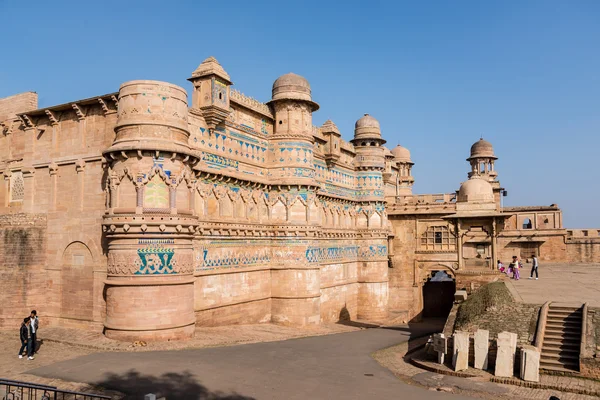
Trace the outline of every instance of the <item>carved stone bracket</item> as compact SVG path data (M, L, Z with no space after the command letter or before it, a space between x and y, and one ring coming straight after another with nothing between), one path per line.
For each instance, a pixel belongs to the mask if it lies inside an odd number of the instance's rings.
M85 109L81 106L76 103L72 103L72 108L75 110L77 117L80 121L85 119L86 116Z
M84 171L86 164L86 162L81 159L79 159L78 161L77 159L75 166L76 164L76 172L79 173Z
M59 122L60 118L60 114L56 114L56 113L50 110L45 110L45 112L49 119L51 123L51 125L57 125Z

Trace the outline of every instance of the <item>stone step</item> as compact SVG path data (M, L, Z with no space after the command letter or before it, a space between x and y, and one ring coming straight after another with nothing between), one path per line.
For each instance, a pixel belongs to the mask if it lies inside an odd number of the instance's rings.
M550 333L551 332L555 332L559 331L564 332L569 332L575 334L580 334L581 332L581 328L577 326L561 325L547 325L546 328L546 332Z
M567 314L548 314L547 316L547 320L571 321L573 320L575 321L579 321L583 320L581 315Z
M551 315L572 315L576 316L578 315L582 315L582 309L570 309L572 310L566 309L554 309L550 308L549 310L548 308L548 314Z
M547 324L545 331L548 332L558 331L565 332L571 332L575 334L580 334L581 332L581 327L577 326L567 325L559 325L553 324L551 325Z
M552 358L545 357L542 355L540 359L540 368L544 368L544 366L563 367L563 368L574 369L579 370L579 362L571 359L563 360Z
M560 332L545 332L544 336L544 340L553 340L562 342L573 343L580 343L581 339L581 335L580 334L574 335L568 332L564 332L558 331Z
M567 373L574 373L578 372L578 368L566 368L562 366L559 365L549 364L540 363L540 369L550 371L562 372Z
M581 313L582 311L582 307L562 306L555 306L551 304L548 310L550 312L562 312L577 313Z
M548 324L557 324L576 325L581 326L583 320L579 319L570 319L572 318L566 319L562 319L548 318L547 321Z
M548 358L563 360L564 359L568 359L579 360L579 351L572 351L560 349L554 349L548 348L544 346L542 349L542 356Z
M575 350L579 352L580 346L580 342L579 340L575 341L552 340L544 338L543 345L543 347L555 348L557 347L565 349L571 349Z

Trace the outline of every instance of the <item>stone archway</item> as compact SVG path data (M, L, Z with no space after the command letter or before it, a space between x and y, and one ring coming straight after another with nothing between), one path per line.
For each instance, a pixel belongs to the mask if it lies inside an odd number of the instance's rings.
M455 279L444 270L433 270L424 284L422 288L423 304L423 312L422 314L424 318L446 318L450 312L454 299L454 294L456 290Z
M71 242L65 249L62 256L61 277L61 293L60 318L88 321L93 321L94 287L94 275L93 266L94 264L92 254L87 246L81 242Z

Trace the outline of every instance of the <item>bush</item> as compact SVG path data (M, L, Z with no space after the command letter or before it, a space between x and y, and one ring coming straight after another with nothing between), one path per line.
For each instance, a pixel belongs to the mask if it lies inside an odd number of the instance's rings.
M511 304L515 301L507 287L503 282L492 282L482 287L470 296L466 301L461 304L458 310L455 324L455 328L459 329L464 326L485 314L488 310L496 308L506 304Z

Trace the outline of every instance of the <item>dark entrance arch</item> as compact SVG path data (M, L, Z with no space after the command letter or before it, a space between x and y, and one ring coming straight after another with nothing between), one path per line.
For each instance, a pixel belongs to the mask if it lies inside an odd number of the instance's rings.
M455 281L444 271L433 271L432 276L423 286L423 317L428 318L448 317L453 304L456 288Z

